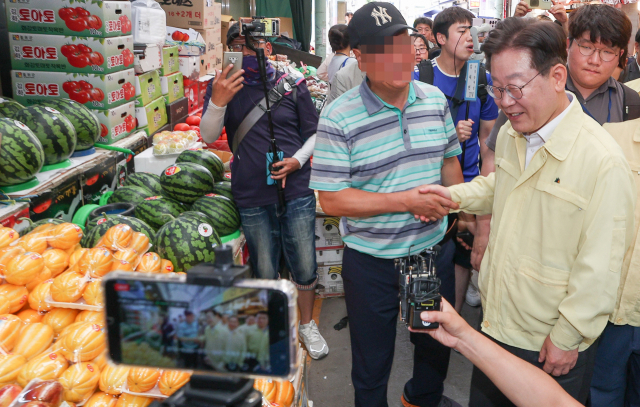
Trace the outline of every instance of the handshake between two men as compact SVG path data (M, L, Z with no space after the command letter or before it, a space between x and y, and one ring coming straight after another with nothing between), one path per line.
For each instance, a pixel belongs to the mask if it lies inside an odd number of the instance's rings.
M409 191L411 202L408 202L410 212L414 215L415 219L424 222L434 222L448 215L450 211L459 209L459 205L451 200L451 195L447 187L439 185L431 184L421 186Z

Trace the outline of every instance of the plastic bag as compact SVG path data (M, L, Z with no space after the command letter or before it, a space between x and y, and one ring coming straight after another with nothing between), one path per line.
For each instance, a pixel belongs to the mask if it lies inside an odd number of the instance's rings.
M57 380L45 380L35 379L28 383L28 384L20 394L12 403L9 407L20 407L29 403L37 402L46 403L45 406L55 407L59 407L63 400L64 388L62 384Z
M164 44L166 33L166 13L158 3L154 0L136 0L131 3L132 11L132 20L134 43L151 44L158 44L161 48Z

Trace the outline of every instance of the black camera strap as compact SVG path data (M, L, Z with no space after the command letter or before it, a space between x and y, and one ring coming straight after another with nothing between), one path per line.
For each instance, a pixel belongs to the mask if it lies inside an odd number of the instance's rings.
M257 122L266 112L266 100L264 97L245 117L239 126L235 133L231 149L234 154L236 153L240 144L246 135ZM286 74L281 77L273 88L269 92L269 102L271 106L274 106L282 100L286 94L292 93L293 101L297 107L297 87L303 78L297 80L290 75Z

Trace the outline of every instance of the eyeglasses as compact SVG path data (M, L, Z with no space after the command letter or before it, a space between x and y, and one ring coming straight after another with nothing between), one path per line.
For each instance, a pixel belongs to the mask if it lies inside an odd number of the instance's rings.
M427 53L427 48L415 48L415 52L418 53L423 54Z
M246 44L233 44L228 47L233 51L236 52L242 52L246 46ZM262 41L252 42L252 45L256 48L266 45L266 41Z
M601 60L605 62L610 62L614 60L614 59L618 57L618 53L609 48L603 48L599 49L594 47L590 42L582 41L584 42L576 41L576 43L581 54L585 56L591 56L597 51Z
M504 91L513 99L518 100L522 98L523 94L522 89L535 79L540 73L539 71L535 76L522 86L511 85L507 85L503 88L495 86L485 85L488 92L494 99L498 100L502 99Z

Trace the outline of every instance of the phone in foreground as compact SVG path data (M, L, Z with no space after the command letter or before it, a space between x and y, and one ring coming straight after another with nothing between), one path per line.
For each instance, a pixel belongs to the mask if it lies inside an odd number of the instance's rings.
M527 4L528 4L529 8L534 9L550 10L553 5L551 0L526 0Z
M296 340L296 290L291 282L283 280L238 280L230 287L209 285L205 282L187 283L185 275L152 274L147 276L129 272L113 272L103 279L105 292L108 350L110 358L117 364L190 370L198 374L214 374L228 376L289 378L295 371L297 345Z
M226 77L230 77L241 69L242 69L243 57L243 52L224 52L223 61L223 71L228 65L233 64L233 68L231 70Z

